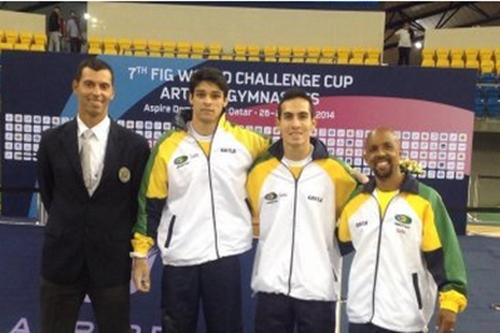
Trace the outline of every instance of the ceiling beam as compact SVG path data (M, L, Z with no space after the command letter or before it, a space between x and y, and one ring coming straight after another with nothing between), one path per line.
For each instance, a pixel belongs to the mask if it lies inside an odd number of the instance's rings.
M480 20L478 20L455 26L453 26L453 28L464 27L471 27L495 21L500 21L500 11L495 14L490 16L489 18L485 18ZM395 42L384 45L384 50L386 50L397 47L397 42ZM425 35L420 35L422 36L416 36L413 40L413 42L418 41L420 41L424 39Z
M443 21L442 21L440 25L436 27L436 28L440 29L444 27L449 21L461 8L457 8Z
M436 29L440 26L442 21L445 19L447 12L448 14L448 9L447 11L443 11L443 12L439 20L435 26L435 30ZM450 4L451 6L451 3Z
M458 3L455 3L450 5L446 5L446 7L442 7L437 9L431 10L412 16L411 15L411 19L415 21L416 20L425 18L437 15L447 11L450 10L463 7L471 4L471 2L462 2ZM408 20L399 20L386 25L386 30L389 29L393 29L397 28L405 23ZM438 4L440 3L435 3Z
M385 9L385 12L388 13L395 12L413 7L415 6L428 4L433 2L408 2L406 3L390 7Z
M461 24L453 27L471 27L479 25L484 24L495 21L500 20L500 12L497 12L497 13L490 16L490 17L474 21L469 22L464 24Z
M36 2L35 4L17 9L16 11L21 12L26 12L30 13L42 9L60 4L60 2Z
M417 22L411 17L404 12L403 11L399 11L400 15L405 18L405 22L410 22L410 25L413 25L416 29L421 31L425 31L425 28Z
M475 11L481 15L485 18L489 18L491 16L485 12L485 11L475 4L470 4L469 7L470 8Z

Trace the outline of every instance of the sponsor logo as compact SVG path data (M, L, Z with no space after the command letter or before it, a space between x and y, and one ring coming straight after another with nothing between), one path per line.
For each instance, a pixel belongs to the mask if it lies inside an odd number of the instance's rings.
M362 220L364 221L360 221L355 223L355 227L358 228L364 226L365 226L369 223L368 222L367 220Z
M307 198L307 199L312 201L316 201L320 203L323 201L323 198L317 196L311 195L310 194Z
M184 163L188 160L188 156L184 155L183 155L181 156L180 156L176 158L175 157L174 164L176 165L180 165Z
M220 148L220 152L225 153L235 154L237 150L234 148Z
M279 198L286 197L287 197L287 195L286 193L282 193L270 192L263 196L266 204L270 204L277 203L279 200Z
M271 193L267 193L264 197L267 201L272 201L277 199L278 195L274 192L269 192Z
M403 224L411 224L412 220L409 216L402 214L397 214L399 215L395 215L395 219L399 222Z

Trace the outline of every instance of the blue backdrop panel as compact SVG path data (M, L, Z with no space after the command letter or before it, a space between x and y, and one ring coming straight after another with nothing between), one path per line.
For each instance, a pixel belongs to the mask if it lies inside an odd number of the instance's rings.
M367 130L383 125L400 130L406 155L425 164L426 172L420 179L433 186L441 193L459 233L465 232L468 178L470 173L473 125L473 97L475 86L475 72L471 70L437 69L405 67L355 66L255 63L177 59L101 56L114 68L116 96L110 108L110 115L121 124L142 134L153 144L164 131L171 128L173 119L180 109L189 107L187 85L192 71L202 66L214 66L222 69L230 85L228 115L234 120L276 138L274 126L276 103L283 92L291 86L299 86L310 92L319 115L317 135L326 142L330 152L345 160L364 172L368 171L361 157L362 140ZM69 120L77 112L76 100L71 91L71 82L82 55L52 54L6 51L1 57L2 107L1 126L4 130L2 137L2 187L9 190L2 195L2 214L6 216L36 217L36 206L32 190L36 187L36 153L41 131Z
M0 286L0 332L24 333L29 332L33 333L38 332L39 318L39 298L40 264L44 228L39 226L16 224L6 224L0 223L0 275L2 279ZM158 249L154 249L150 255L149 261L152 266L152 290L146 294L136 292L131 284L131 324L134 333L145 332L160 332L160 289L162 264ZM241 256L244 320L245 332L253 332L253 316L254 306L250 288L250 277L254 251L250 251ZM81 309L78 326L80 333L96 332L93 313L87 298ZM205 331L203 321L199 319L198 326L199 333ZM13 329L17 327L18 331Z

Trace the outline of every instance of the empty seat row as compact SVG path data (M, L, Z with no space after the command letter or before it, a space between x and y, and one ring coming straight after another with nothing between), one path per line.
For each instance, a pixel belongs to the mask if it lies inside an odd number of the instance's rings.
M500 117L500 86L493 84L484 84L480 85L476 88L476 92L474 100L474 107L475 115L479 117Z
M27 51L31 51L42 52L46 51L46 47L45 45L31 44L25 44L19 43L15 44L5 43L0 43L0 51L5 50L12 50Z
M0 50L21 50L44 51L46 50L47 37L45 33L21 32L10 30L0 30Z
M93 54L110 54L115 55L117 54L143 56L157 56L185 58L203 58L207 51L204 43L175 42L154 40L121 38L117 39L113 38L106 38L102 39L96 38L89 38L88 43L89 44L88 53ZM219 44L211 44L208 48L209 52L221 52L222 48Z
M258 61L262 60L266 62L296 63L345 64L369 64L373 65L380 64L380 51L376 49L367 49L359 48L351 49L345 48L321 47L309 47L271 46L267 46L261 49L255 46L236 45L234 49L234 60Z
M178 42L140 39L114 38L89 38L89 46L88 53L93 54L117 54L143 56L158 56L184 58L200 58L245 61L258 61L291 63L314 63L361 64L373 65L380 64L380 50L368 48L358 48L350 49L346 48L318 47L268 46L262 48L255 45L237 44L230 50L224 50L219 43L206 44L199 42Z
M455 68L464 68L477 69L484 73L491 73L499 70L500 64L500 48L494 50L492 49L476 49L472 48L468 49L450 49L439 48L437 49L424 49L422 52L422 67Z
M47 41L47 37L45 33L41 32L21 32L10 30L0 30L0 42L3 43L15 44L19 43L24 44L37 44L44 45Z

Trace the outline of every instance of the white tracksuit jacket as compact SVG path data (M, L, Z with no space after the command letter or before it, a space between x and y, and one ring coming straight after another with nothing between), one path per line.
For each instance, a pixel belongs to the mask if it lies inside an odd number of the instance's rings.
M329 157L324 145L313 138L313 160L303 168L297 179L281 161L283 156L282 141L276 142L263 157L259 158L249 174L247 188L253 211L260 219L260 235L253 270L251 286L254 292L278 293L304 300L334 301L338 298L341 257L334 236L336 215L344 204L357 184L343 163Z

